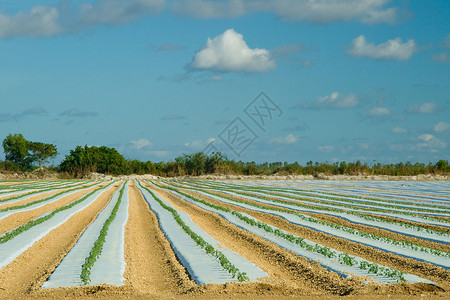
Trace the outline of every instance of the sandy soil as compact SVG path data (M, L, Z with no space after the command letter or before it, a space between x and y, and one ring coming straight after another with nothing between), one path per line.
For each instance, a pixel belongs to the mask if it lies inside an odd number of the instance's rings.
M32 220L47 212L52 211L59 208L64 206L74 201L87 194L93 190L99 188L104 185L100 185L102 186L92 188L82 191L77 192L73 194L62 198L56 202L50 203L36 209L31 210L22 212L18 212L0 220L0 234L7 232ZM27 202L37 201L35 200L42 199L50 194L45 194L40 196L32 197L33 199Z
M71 249L87 226L93 221L101 210L105 207L113 193L118 187L117 183L113 189L106 191L93 203L83 210L74 215L65 223L52 231L23 253L11 263L0 270L0 297L7 298L34 293L40 293L42 283L46 280L68 251Z
M369 261L375 261L386 266L394 268L432 280L442 286L446 289L450 287L448 283L450 279L450 271L445 270L428 263L421 262L385 252L374 248L357 243L345 240L337 237L300 226L291 224L283 218L253 211L233 205L222 203L218 201L193 192L184 191L206 201L226 207L237 211L244 212L267 224L275 226L294 234L331 248L364 258ZM332 221L324 216L323 216L323 220ZM232 197L242 200L242 198ZM429 246L426 242L424 246Z
M424 284L397 284L385 285L374 283L364 285L361 278L344 279L314 263L229 223L216 214L204 210L160 189L154 189L176 208L188 213L196 224L227 247L254 263L271 276L256 283L231 283L223 285L214 284L203 286L196 285L189 277L185 269L179 262L159 227L157 218L133 183L130 186L130 195L129 217L125 230L125 258L126 262L125 283L122 287L104 285L81 287L62 288L43 290L41 286L84 231L108 202L113 192L120 186L117 182L113 189L106 192L87 208L75 215L62 225L48 234L10 264L0 270L0 299L203 299L328 299L378 299L448 299L450 294L435 286ZM433 280L446 290L450 289L449 272L433 271L429 264L414 264L395 256L385 256L372 250L310 231L267 214L253 213L256 218L284 229L295 234L300 234L324 244L328 244L369 257L375 257L381 263L385 261L391 265ZM0 222L1 233L9 230L7 224L16 221L15 225L22 224L46 211L59 207L81 196L82 192L67 197L45 207L20 214L16 214L6 222ZM250 211L221 203L221 205L252 214ZM197 196L212 203L217 201L197 194ZM330 217L327 221L336 221Z

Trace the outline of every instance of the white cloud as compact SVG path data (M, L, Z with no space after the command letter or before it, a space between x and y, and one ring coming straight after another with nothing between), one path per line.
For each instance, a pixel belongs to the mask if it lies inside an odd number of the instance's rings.
M142 138L138 140L135 140L131 141L132 147L133 148L135 149L140 150L144 148L148 148L152 146L152 144L149 140Z
M220 0L177 0L172 4L171 8L174 13L180 15L185 15L197 18L227 18L238 17L246 14L258 12L266 12L275 14L277 17L294 22L303 22L326 23L342 21L360 21L366 23L393 23L397 17L397 9L392 7L390 8L384 8L390 0L317 0L313 1L309 0L230 0L226 1Z
M356 57L368 57L381 60L407 60L411 57L413 53L417 51L417 47L415 41L411 39L404 43L402 41L399 37L388 41L382 44L376 45L373 43L368 43L365 38L363 34L353 40L351 48L348 52L349 55Z
M326 23L340 21L351 21L356 20L368 23L376 23L381 22L386 23L393 23L396 17L396 9L392 8L384 10L381 8L389 1L383 0L320 0L316 1L304 0L273 0L271 1L265 1L267 4L268 11L272 11L281 18L296 22L299 21L305 21L322 23Z
M283 137L278 137L271 140L270 139L270 143L281 144L293 144L298 142L299 141L299 137L292 134L288 134L287 136Z
M318 149L320 152L329 153L333 152L334 151L334 147L329 145L322 145L324 146L319 146Z
M372 10L368 11L368 15L362 18L363 22L372 24L377 23L386 23L390 24L395 23L395 22L397 18L397 9L395 8L388 8L384 10Z
M89 2L82 2L78 5L69 5L67 1L63 1L59 6L35 6L26 11L24 10L12 15L8 15L0 14L0 37L28 36L26 37L51 36L76 32L101 25L116 25L126 23L147 15L152 15L160 12L165 2L164 0L129 0L125 1L115 0L97 0Z
M388 108L382 107L374 107L368 111L368 114L371 116L387 116L391 114L390 110Z
M49 36L58 34L63 31L59 23L60 14L58 9L53 7L36 6L27 11L20 11L15 15L9 16L0 14L0 37L25 36L31 37L40 36Z
M232 29L228 29L224 33L219 35L212 39L208 38L207 42L203 49L197 52L194 57L190 67L194 69L208 69L220 71L239 72L263 72L275 67L276 65L271 56L268 50L262 49L250 49L247 45L243 38L243 36Z
M329 95L322 97L320 97L314 102L313 106L319 108L351 108L357 106L359 103L358 97L354 94L344 95L337 92L334 92Z
M195 140L191 142L186 142L185 141L184 146L190 148L194 150L202 150L208 145L213 142L215 142L216 139L212 137L211 137L206 140L207 141L199 140Z
M433 139L434 137L433 135L429 134L423 134L419 136L418 139L423 141L427 142Z
M450 62L450 54L443 52L442 52L438 54L433 54L432 57L433 60L443 62Z
M356 21L366 23L395 23L397 16L397 7L386 7L390 0L175 0L171 1L159 0L80 0L78 1L61 1L59 5L49 6L37 5L28 10L24 10L12 15L0 14L0 37L25 36L29 37L48 36L71 33L101 25L115 25L127 23L145 16L160 14L166 7L172 14L206 19L215 18L236 18L247 14L262 13L271 13L279 18L293 22L305 22L322 23Z
M448 131L450 128L450 124L445 122L441 122L437 123L434 127L434 131L438 133L442 133Z
M400 134L405 133L408 131L404 128L400 127L395 127L390 130L394 133Z
M411 106L408 110L409 113L430 114L432 114L436 112L437 111L437 107L436 103L432 102L425 102L427 103L419 104L415 104Z
M411 147L411 150L423 151L428 152L437 152L442 149L446 148L447 144L443 141L439 140L439 139L432 135L427 133L428 134L423 134L417 137L419 141L416 144Z

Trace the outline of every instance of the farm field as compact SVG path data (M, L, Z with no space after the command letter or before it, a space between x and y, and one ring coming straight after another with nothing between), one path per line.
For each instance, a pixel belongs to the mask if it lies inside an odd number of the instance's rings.
M388 296L396 299L417 298L448 298L450 286L450 182L324 181L279 181L145 180L132 178L118 181L82 180L0 182L0 299L88 298L149 299L183 298L188 299L251 298L274 299L307 297L315 299L358 298L384 299Z

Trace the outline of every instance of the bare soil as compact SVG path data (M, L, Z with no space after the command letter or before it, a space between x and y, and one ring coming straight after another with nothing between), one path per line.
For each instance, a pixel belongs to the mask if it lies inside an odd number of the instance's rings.
M52 231L0 271L0 299L197 299L295 299L304 298L316 300L335 299L387 299L449 299L450 279L447 271L435 270L428 264L417 264L395 256L389 256L361 246L291 224L280 218L261 213L256 213L220 202L222 206L248 213L264 222L324 244L379 261L437 282L440 287L426 284L412 284L402 283L386 285L374 283L363 284L365 278L354 277L345 279L306 259L231 224L216 214L202 209L195 205L188 203L168 192L160 189L153 189L176 208L189 214L195 223L225 246L251 261L270 275L256 283L243 283L213 284L200 286L190 279L185 269L179 262L159 226L158 220L133 182L131 181L129 193L129 217L125 229L125 284L121 287L105 285L49 289L43 290L41 286L76 242L83 232L105 206L115 190L119 187L119 183L103 194L91 205L71 218L64 224ZM0 234L35 218L41 214L73 201L89 191L83 191L64 198L41 208L22 213L17 213L0 221ZM212 203L217 201L189 191L189 193ZM316 215L331 222L339 222L333 218Z

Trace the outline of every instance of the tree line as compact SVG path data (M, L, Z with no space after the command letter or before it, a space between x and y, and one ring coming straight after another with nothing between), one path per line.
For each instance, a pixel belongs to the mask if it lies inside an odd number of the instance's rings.
M251 175L291 174L298 175L315 175L319 174L334 175L344 174L349 175L365 174L370 175L389 175L398 176L426 174L450 174L450 166L446 160L426 164L422 163L401 162L396 164L385 164L377 163L369 164L360 161L352 162L314 162L310 161L303 165L296 162L292 163L284 162L267 162L261 163L230 160L223 154L219 152L208 155L201 152L190 154L183 154L172 161L164 162L156 162L125 159L116 149L103 146L89 146L78 146L70 152L58 166L52 168L57 171L73 177L81 177L88 173L95 172L113 175L146 174L151 174L164 177L173 176L220 174ZM5 154L5 161L0 161L0 170L11 171L29 171L43 166L57 155L56 145L28 141L20 134L10 134L2 141Z

